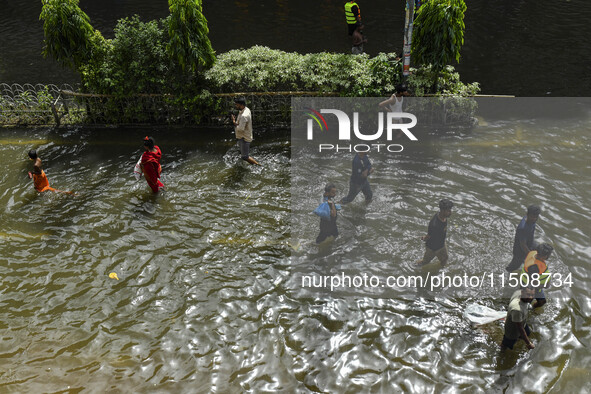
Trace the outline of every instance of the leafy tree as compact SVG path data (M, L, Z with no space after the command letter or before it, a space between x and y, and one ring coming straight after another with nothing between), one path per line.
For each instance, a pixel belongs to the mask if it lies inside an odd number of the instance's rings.
M63 65L77 69L84 64L90 61L95 51L99 51L104 42L102 35L91 26L88 15L78 7L79 0L44 0L40 18L44 23L45 46L43 52L44 56L51 56Z
M166 52L167 35L162 23L155 20L145 23L136 15L130 18L120 19L114 30L115 38L107 42L103 55L94 59L81 68L82 80L85 89L94 93L109 94L123 96L141 93L162 93L166 91L167 81L171 67L171 62Z
M437 82L440 71L454 60L460 62L460 50L464 42L464 14L466 7L464 0L428 0L420 9L415 20L412 41L412 56L415 62L426 66L431 65L434 72L433 91L437 91Z
M208 35L209 31L206 19L202 12L202 0L168 0L170 13L168 28L170 40L167 46L167 50L170 56L178 61L183 70L189 69L195 72L201 70L210 68L215 62L215 52L212 47Z

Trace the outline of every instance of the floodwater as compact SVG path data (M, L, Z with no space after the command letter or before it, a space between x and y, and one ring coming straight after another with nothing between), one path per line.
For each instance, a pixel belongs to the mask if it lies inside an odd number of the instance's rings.
M465 82L481 82L483 94L508 94L520 96L591 96L591 26L588 22L591 17L591 3L585 0L545 1L500 1L472 0L467 2L465 42L460 65L456 66ZM347 35L344 19L343 0L336 1L288 0L258 1L205 0L202 6L208 21L212 45L218 53L260 44L276 49L303 53L327 51L332 52L350 52L350 39ZM43 45L43 25L39 18L42 1L0 1L0 83L75 83L78 79L76 74L41 56ZM404 2L388 0L359 1L368 41L364 48L371 56L381 52L400 52L403 44ZM109 38L113 38L113 30L118 19L138 14L144 21L168 16L167 2L158 0L92 1L82 0L79 5L90 17L92 25Z
M265 170L246 168L240 160L230 131L87 129L64 131L36 129L0 132L2 162L2 232L0 236L0 286L2 347L0 351L0 391L22 392L73 390L131 392L153 388L171 392L216 390L223 391L243 385L258 386L261 381L247 382L241 371L254 378L242 365L256 365L269 356L261 348L274 343L268 339L280 331L267 319L281 296L273 291L285 261L289 222L289 139L284 131L271 140L262 138L254 143L252 155L265 163ZM169 190L156 196L132 176L132 169L141 152L141 142L146 133L154 136L163 153L163 182ZM52 187L77 192L77 196L35 192L26 175L30 165L25 152L37 147ZM118 273L119 281L107 277L112 272Z
M298 346L304 354L302 364L314 367L315 373L306 373L307 387L324 392L356 392L370 389L376 392L502 392L560 392L561 388L574 392L589 392L589 287L588 260L591 256L589 216L591 163L588 157L591 121L588 101L527 100L479 100L480 126L473 129L433 130L427 127L416 131L420 142L398 141L406 147L400 154L369 153L376 172L370 177L375 199L366 207L361 194L338 215L339 236L330 246L313 246L312 241L318 234L318 218L312 214L327 183L335 183L338 200L348 193L352 153L312 153L308 142L292 150L292 198L294 221L292 244L295 248L290 284L314 306L299 326ZM531 314L536 349L528 352L522 342L513 352L498 354L504 328L500 322L476 330L461 316L466 305L475 302L505 311L512 291L500 279L511 257L515 227L524 215L526 206L535 203L543 208L535 239L553 244L555 251L550 264L553 273L572 278L572 285L546 290L549 304ZM447 241L452 264L441 272L436 262L418 271L413 263L422 258L424 247L421 240L441 198L449 198L456 204L448 225ZM415 291L410 284L385 285L387 277L432 276L443 272L449 276L485 275L484 285L454 285L443 291ZM334 104L318 103L320 108L341 108ZM377 279L374 286L362 277ZM315 182L309 180L311 174L318 174ZM327 284L320 286L321 278L328 278Z
M340 237L325 250L310 244L317 234L318 220L313 214L324 181L334 181L341 197L347 190L351 156L334 156L328 173L290 153L289 131L267 131L255 136L252 155L264 164L263 168L247 167L240 161L229 130L127 129L29 129L0 131L2 231L0 235L0 392L386 392L565 392L590 391L590 300L589 247L591 114L586 110L560 120L540 119L522 113L503 120L483 110L478 128L421 134L418 142L397 156L373 156L375 200L366 208L359 198L344 208L339 217ZM536 238L552 242L556 251L550 261L553 272L572 273L573 287L567 291L550 289L547 306L531 315L535 350L527 351L522 343L503 356L497 349L503 333L501 323L474 330L461 316L465 304L473 300L502 311L509 301L503 291L484 290L448 296L406 294L399 297L363 288L332 292L300 287L301 274L369 273L378 276L415 272L411 263L422 256L422 235L441 195L457 203L449 223L450 275L465 272L501 272L510 259L514 229L528 204L537 203L543 207ZM143 180L136 181L131 171L141 152L141 139L152 134L163 151L163 181L168 189L155 197ZM26 174L31 165L25 152L38 149L52 187L78 192L76 196L35 192ZM292 186L301 184L307 199L291 202ZM291 239L294 234L303 243L296 247ZM300 220L291 224L292 210ZM108 278L115 271L120 280Z

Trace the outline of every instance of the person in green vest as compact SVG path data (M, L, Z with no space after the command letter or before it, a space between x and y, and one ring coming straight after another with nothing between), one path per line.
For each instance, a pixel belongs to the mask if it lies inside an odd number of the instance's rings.
M358 22L361 23L360 9L358 5L355 1L349 1L345 3L345 10L346 20L348 27L348 36L352 36L357 26L356 26Z

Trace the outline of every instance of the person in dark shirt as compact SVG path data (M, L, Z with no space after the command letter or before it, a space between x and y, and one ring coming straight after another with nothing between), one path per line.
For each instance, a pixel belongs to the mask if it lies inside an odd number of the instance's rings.
M513 249L513 258L509 265L505 268L509 273L520 268L529 252L536 249L536 244L534 240L535 226L541 212L541 210L537 205L530 205L527 209L527 214L521 221L516 230L515 235Z
M336 188L334 184L330 183L325 186L325 191L322 198L322 202L328 202L330 209L330 218L328 219L320 218L320 232L316 239L316 244L319 244L332 237L332 239L336 238L339 235L337 227L337 208L334 202L334 199L336 195Z
M431 262L434 257L438 258L442 267L445 266L448 260L448 253L445 241L446 237L447 219L451 216L453 204L450 200L442 199L439 203L439 213L435 214L429 223L427 235L420 238L426 243L426 249L423 259L416 262L417 265L425 265Z
M366 152L358 152L354 157L352 164L352 174L350 180L350 186L348 194L339 202L342 204L347 204L353 201L360 192L364 194L366 203L372 202L373 194L367 178L374 170L368 157Z

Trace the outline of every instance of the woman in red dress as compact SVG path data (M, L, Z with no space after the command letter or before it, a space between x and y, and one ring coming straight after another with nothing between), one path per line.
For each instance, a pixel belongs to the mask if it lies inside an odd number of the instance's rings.
M147 182L154 193L158 193L159 189L164 187L160 180L161 168L160 162L162 154L160 148L156 146L153 138L146 136L143 142L145 151L141 158L141 168Z

